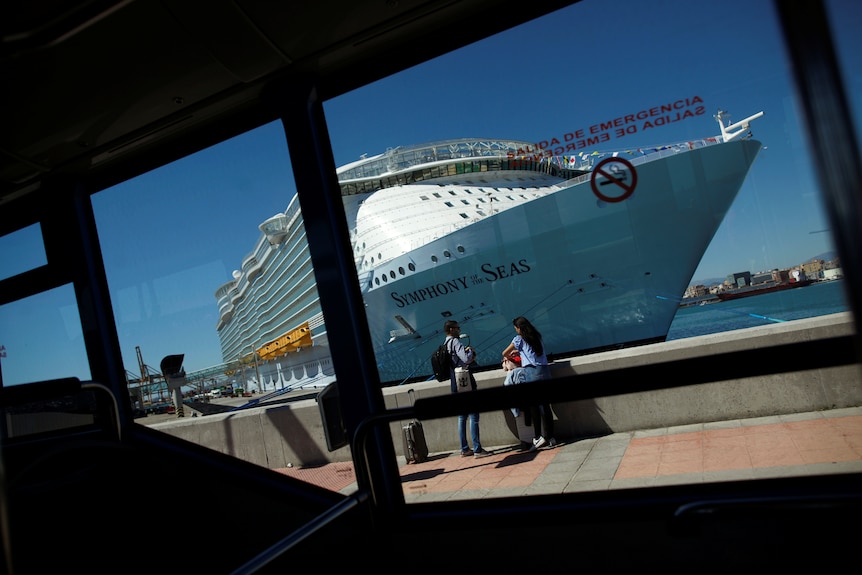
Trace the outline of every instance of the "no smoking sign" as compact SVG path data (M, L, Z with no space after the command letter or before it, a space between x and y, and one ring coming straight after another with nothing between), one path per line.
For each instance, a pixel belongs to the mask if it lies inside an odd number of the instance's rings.
M625 159L612 157L603 160L596 165L592 172L591 179L591 187L595 195L602 200L611 203L621 202L632 195L637 183L637 172L632 163Z

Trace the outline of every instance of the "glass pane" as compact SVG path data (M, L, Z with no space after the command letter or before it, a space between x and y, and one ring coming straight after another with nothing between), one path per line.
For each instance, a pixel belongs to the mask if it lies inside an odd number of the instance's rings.
M90 380L90 372L74 290L70 284L0 306L0 364L2 368L2 385L8 386L69 377L77 377L82 380Z
M828 0L826 3L840 68L843 76L845 89L848 93L850 106L854 116L854 124L858 132L862 133L862 76L862 50L858 33L862 26L862 4L850 0Z
M501 352L517 339L512 320L525 315L540 332L555 373L596 369L593 365L684 346L703 354L704 336L724 334L720 341L744 347L761 345L769 334L813 331L812 320L850 324L841 271L799 116L792 75L771 1L613 3L587 0L324 103L339 175L381 380L391 385L416 384L432 393L446 393L449 383L432 381L429 357L444 340L444 321L457 320L463 341L476 349L481 385L502 385ZM617 418L597 401L591 407L553 406L557 415L578 413L582 422L560 421L557 440L583 440L584 435L666 426L690 415L656 402L654 418L636 410ZM690 424L738 418L754 411L777 416L801 408L742 394L739 412L729 413L720 402L699 411ZM453 422L431 451L457 453L460 442ZM480 427L496 440L503 414L485 413ZM521 439L511 432L507 439L518 445Z
M671 326L680 304L718 301L718 292L737 286L809 285L794 279L834 279L842 277L810 163L806 161L790 76L770 3L760 2L748 25L760 30L722 48L722 58L706 67L686 47L722 33L722 19L697 17L671 2L663 5L672 16L645 27L635 23L657 19L654 4L624 3L612 19L627 41L605 45L598 30L591 33L576 25L578 13L593 22L605 8L586 2L326 103L337 163L346 165L368 155L371 159L342 171L342 180L389 187L383 194L347 196L356 218L357 258L361 259L360 280L367 287L372 335L378 340L382 380L398 382L427 372L429 355L446 313L473 317L464 331L485 348L500 349L508 337L507 318L530 313L558 355L625 344L691 336L846 310L841 288L804 292L824 307L783 294L754 302L722 304L717 322L699 316L700 309L683 311L680 326ZM524 216L520 208L496 218L489 217L549 192L550 186L579 175L561 171L551 183L541 182L542 165L589 170L601 163L621 171L646 159L710 145L721 133L715 119L721 109L725 125L765 112L740 131L739 140L750 133L765 146L737 165L706 165L732 182L723 198L698 197L687 191L696 176L691 166L670 174L674 195L636 212L624 208L649 202L645 173L633 187L601 177L592 186L589 171L575 181L583 203L594 203L595 216L565 214L567 207L547 199L548 211L569 218L569 222L547 222L545 212ZM428 182L424 196L389 219L363 217L378 205L397 213L382 201L385 193L395 196L401 181L427 181L450 155L469 156L472 145L493 159L475 162L486 175L461 178L462 162L449 164L451 174ZM496 250L497 238L529 233L532 242L493 257L466 242L480 232L482 221ZM593 63L589 46L602 46L602 63L593 72L601 80L588 91L574 91L584 78L565 74L585 61ZM544 37L550 54L573 54L567 65L560 59L513 53L488 63L487 57ZM448 85L473 86L476 97L441 98L423 79L446 76ZM520 180L491 177L507 154L532 174ZM647 46L651 64L615 73L611 63L626 61L639 44ZM428 224L427 209L435 197L468 201L470 210L440 202L441 225ZM409 262L427 268L395 283L391 273ZM506 130L519 140L509 143L481 137ZM400 179L376 177L385 171L405 170ZM481 70L457 65L465 61L484 61ZM696 220L683 202L700 203ZM644 221L613 220L634 212ZM519 70L518 83L503 71L510 67ZM470 140L451 140L454 134L476 135ZM552 276L536 267L542 265L555 268ZM614 236L599 233L619 224ZM359 110L379 110L378 114L358 114ZM565 31L578 27L575 40Z
M39 224L35 224L0 237L0 279L5 279L41 266L47 264L47 260Z
M281 123L272 123L95 195L93 203L129 386L139 422L260 464L283 469L318 463L330 456L324 435L297 431L283 403L305 402L319 421L315 395L334 379L326 334ZM342 448L336 456L350 460L349 448ZM193 418L196 426L183 425Z

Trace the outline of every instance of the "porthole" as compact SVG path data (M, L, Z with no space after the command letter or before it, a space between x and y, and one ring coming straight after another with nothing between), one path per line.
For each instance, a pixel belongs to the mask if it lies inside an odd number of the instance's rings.
M464 249L463 245L459 245L458 244L457 249L459 253L464 253L465 251L465 247Z
M415 266L412 262L408 264L408 269L412 272L416 271L415 270Z
M433 263L437 263L438 261L438 259L436 255L432 255L431 258L431 259Z
M392 280L396 279L396 274L394 270L392 271L390 271L390 276Z
M388 280L388 276L384 275L382 275L382 279L385 284Z
M398 270L400 275L404 276L405 275L405 271L403 267L399 267Z
M451 258L451 253L447 250L446 249L443 253L444 257L449 258Z

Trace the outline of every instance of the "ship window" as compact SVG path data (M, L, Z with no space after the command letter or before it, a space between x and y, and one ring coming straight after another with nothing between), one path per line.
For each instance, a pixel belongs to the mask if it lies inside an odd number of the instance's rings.
M420 198L421 200L425 201L429 200L429 197L425 195L421 195Z
M453 206L452 202L447 201L445 202L444 202L447 207L453 207Z
M465 251L465 249L463 245L459 245L458 244L457 249L459 253L464 253Z
M456 192L453 190L449 190L450 195L456 195Z
M403 267L399 267L398 270L400 275L405 275L405 271Z
M390 274L389 274L392 279L396 279L396 273L394 271L390 271Z
M444 257L449 258L451 258L451 253L447 250L446 249L443 253Z
M461 202L465 205L469 205L470 201L466 199L462 199Z
M478 197L479 202L480 202L484 203L485 201L485 199L480 197L479 199Z
M378 253L377 258L378 256L378 260L382 260L382 254Z
M437 198L441 198L441 195L439 193L435 192L434 191L433 196Z
M415 266L412 262L408 264L408 268L411 272L414 271L415 271Z
M384 283L386 283L388 280L388 278L385 274L381 276Z
M433 263L437 263L438 261L438 259L436 255L432 255L431 258L431 259Z
M469 216L467 214L462 212L462 213L459 214L462 218L467 219L469 219Z

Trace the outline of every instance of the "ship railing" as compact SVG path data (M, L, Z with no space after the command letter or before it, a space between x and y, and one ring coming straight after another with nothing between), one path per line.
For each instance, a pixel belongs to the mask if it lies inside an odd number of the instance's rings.
M722 137L718 136L703 139L683 142L654 147L612 151L608 152L593 152L589 154L584 153L581 158L583 163L577 165L575 169L591 171L597 163L611 157L623 157L633 165L640 165L674 155L723 143ZM593 176L589 173L559 183L558 187L563 188L587 181Z
M388 149L386 153L339 172L339 181L361 179L379 176L387 173L405 170L414 166L441 161L446 162L459 159L505 158L519 149L531 146L529 143L511 140L451 139L412 146L402 146Z
M500 148L466 148L453 151L431 146L419 149L390 151L386 156L339 173L339 179L343 194L365 193L392 186L419 182L443 175L451 176L455 174L436 174L435 169L449 165L455 160L485 164L487 170L505 169L503 165L494 168L489 162L516 162L518 168L559 174L559 170L590 171L597 162L611 156L628 158L634 165L657 159L673 154L722 143L721 136L654 147L603 152L595 151L563 156L547 156L541 153L511 156L512 148L505 148L506 144L514 147L515 142L499 143ZM468 171L486 171L475 167ZM423 153L433 149L438 153ZM397 155L397 159L388 154Z

